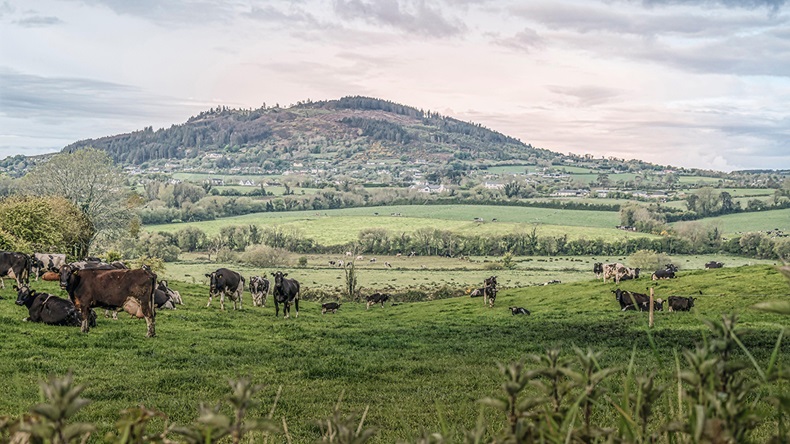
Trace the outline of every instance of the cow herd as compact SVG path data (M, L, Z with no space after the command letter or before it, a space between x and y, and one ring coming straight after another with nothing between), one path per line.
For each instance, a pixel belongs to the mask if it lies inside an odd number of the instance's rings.
M603 278L604 283L607 278L613 278L618 285L621 280L635 279L639 277L640 268L629 268L619 263L610 264L594 263L593 270L597 278ZM615 299L619 304L622 311L634 310L639 311L650 311L650 297L646 294L616 288L610 291L615 295ZM653 301L653 311L662 311L665 301L669 311L689 311L694 305L695 297L669 296L666 301L658 298ZM652 273L651 280L668 279L674 279L678 270L677 266L670 263ZM721 268L724 263L712 261L705 264L705 268Z
M132 316L146 320L148 337L155 336L156 309L174 309L183 302L179 293L169 288L166 281L158 281L155 273L145 265L138 269L130 269L120 262L105 263L97 258L68 263L64 254L37 253L33 255L0 251L0 286L4 287L2 277L15 278L17 295L16 304L27 308L29 316L24 320L55 325L80 326L83 333L96 326L96 314L93 308L104 308L106 316L124 310ZM270 292L275 304L275 317L279 317L280 305L282 305L284 318L290 318L292 306L298 319L301 288L299 282L280 271L272 273L273 283L264 276L250 276L249 289L254 307L264 307ZM209 279L209 293L206 307L210 307L213 298L218 297L223 311L226 296L236 309L241 309L246 279L238 273L226 268L220 268L204 275ZM628 267L620 263L595 263L593 269L596 276L606 282L607 278L618 284L622 281L639 278L640 269ZM646 294L616 288L612 291L621 310L649 311L651 298ZM653 310L660 311L666 305L669 311L688 311L694 307L695 297L670 296L665 301L659 298L653 301ZM484 279L482 286L471 291L470 297L483 297L484 306L493 308L498 292L496 275ZM59 281L60 287L68 293L68 299L45 293L40 293L29 286L31 275L38 279ZM668 264L650 275L652 280L676 278L678 267ZM377 292L365 297L366 309L379 304L383 307L390 298L389 294ZM326 302L321 305L321 313L336 313L342 304L335 302ZM530 315L530 311L522 307L507 307L513 315ZM724 263L712 261L705 264L705 268L721 268Z

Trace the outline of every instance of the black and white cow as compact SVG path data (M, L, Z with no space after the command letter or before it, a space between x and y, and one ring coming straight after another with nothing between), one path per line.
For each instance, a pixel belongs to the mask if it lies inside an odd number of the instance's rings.
M270 283L268 279L266 279L266 275L261 276L255 276L251 277L249 287L253 302L253 306L265 307L265 303L270 289Z
M594 263L593 270L593 271L596 276L596 278L601 278L603 274L604 270L603 267L603 263L597 262L599 263Z
M290 318L290 309L292 302L296 310L296 316L298 319L300 290L300 285L298 280L286 278L288 274L278 271L273 274L274 282L273 293L275 304L276 318L279 314L279 304L283 304L284 318Z
M510 310L512 315L530 315L531 313L530 311L525 308L521 307L509 307Z
M204 275L210 278L210 286L209 297L207 307L210 306L213 297L219 296L220 300L221 310L224 310L224 299L226 295L233 302L234 310L237 309L238 302L238 309L242 309L242 297L244 288L245 280L240 274L226 268L221 268L209 274Z
M713 261L709 261L703 266L707 269L713 269L722 268L724 264L721 262Z
M18 295L16 302L17 305L24 306L28 309L29 315L24 321L36 322L40 322L51 325L68 326L80 326L82 323L82 315L70 300L61 298L47 293L39 293L25 285L21 287L13 286ZM89 312L90 319L88 324L92 327L96 327L96 316L95 312L92 308Z
M383 309L385 302L389 301L389 294L376 292L366 297L366 309L369 309L371 305L380 304Z
M339 308L340 308L341 304L336 302L330 302L326 303L323 303L321 313L324 314L328 312L336 313Z
M667 300L670 312L675 311L690 311L694 306L695 297L670 296Z
M649 296L645 294L617 289L611 291L615 294L616 301L620 304L621 310L625 311L626 310L637 309L644 305L644 306L649 307Z
M31 271L34 273L36 281L46 272L52 272L59 273L61 267L67 263L65 254L49 253L34 253L31 259L32 263L32 267Z
M653 280L666 279L674 279L676 276L674 271L668 269L665 269L661 270L657 270L651 275L651 279Z
M493 308L496 298L498 289L497 288L497 276L490 276L489 278L485 278L484 281L483 289L484 305L488 305Z
M32 262L29 256L23 253L14 252L0 251L0 288L5 288L3 278L8 277L16 280L16 287L20 287L24 284L28 284L30 271L32 266Z

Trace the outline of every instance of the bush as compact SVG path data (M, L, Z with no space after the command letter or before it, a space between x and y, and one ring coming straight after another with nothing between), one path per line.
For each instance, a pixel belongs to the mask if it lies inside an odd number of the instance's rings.
M303 256L302 256L298 258L298 266L302 267L306 267L308 262L308 261L307 257Z
M645 271L652 271L662 269L665 265L670 263L671 259L668 255L650 250L639 250L628 257L627 261L630 266L635 268L639 268Z
M290 253L286 250L279 248L275 248L265 245L258 244L247 247L245 251L240 256L239 260L244 263L257 267L263 268L284 267L289 265ZM218 251L218 259L220 253Z

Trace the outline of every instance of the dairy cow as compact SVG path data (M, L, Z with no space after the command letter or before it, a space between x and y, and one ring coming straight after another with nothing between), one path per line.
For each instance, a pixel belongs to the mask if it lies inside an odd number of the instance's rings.
M274 278L274 286L272 291L275 303L276 318L279 314L279 304L283 304L284 318L290 318L290 309L292 302L295 306L296 312L295 317L298 317L300 289L300 285L298 280L286 278L288 274L278 271L273 274Z
M213 298L219 296L221 310L224 310L224 299L226 295L233 303L234 310L237 309L238 302L238 309L242 309L242 299L245 280L239 273L226 268L221 268L213 272L204 275L210 279L209 295L208 302L206 307L209 307Z

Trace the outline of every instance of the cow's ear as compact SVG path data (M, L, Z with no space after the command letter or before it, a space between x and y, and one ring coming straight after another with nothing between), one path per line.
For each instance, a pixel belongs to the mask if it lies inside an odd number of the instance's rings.
M205 275L206 277L210 277L211 275L207 273Z
M288 273L284 273L283 276L288 276Z

